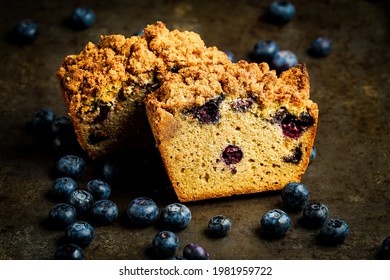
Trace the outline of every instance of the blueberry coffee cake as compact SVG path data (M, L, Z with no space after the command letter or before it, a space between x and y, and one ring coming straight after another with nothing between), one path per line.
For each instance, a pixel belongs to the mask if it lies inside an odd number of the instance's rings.
M184 68L166 73L158 89L146 97L146 111L154 137L172 185L180 201L192 201L282 189L288 182L299 182L308 165L316 134L318 119L318 105L309 99L309 79L305 64L300 64L278 75L265 63L258 64L241 61L237 63L198 65Z
M168 30L161 21L146 27L142 35L127 38L122 35L113 35L101 36L99 44L88 43L80 53L66 57L57 73L63 94L79 143L92 159L102 158L117 151L122 152L126 149L154 147L153 137L145 113L144 100L145 96L159 88L161 79L169 72L177 72L182 68L200 65L224 64L230 62L228 56L223 52L214 47L206 47L203 41L198 34L188 31Z

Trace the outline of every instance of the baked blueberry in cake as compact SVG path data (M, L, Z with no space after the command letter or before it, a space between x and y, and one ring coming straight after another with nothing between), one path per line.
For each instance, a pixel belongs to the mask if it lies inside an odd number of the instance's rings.
M99 44L88 43L81 53L67 56L63 61L61 66L57 73L68 110L80 144L92 159L98 159L119 151L121 153L127 149L133 149L154 147L153 137L145 114L144 99L148 94L159 88L162 78L169 72L176 72L183 68L201 64L222 64L230 62L228 55L214 47L206 47L199 35L193 32L175 30L169 31L164 24L160 22L147 26L141 34L127 38L122 35L113 35L101 36Z
M153 134L172 185L180 201L192 201L282 189L288 182L299 182L308 165L316 134L318 119L318 107L309 97L310 87L308 73L304 64L300 64L278 75L265 63L258 64L241 61L237 63L206 65L199 65L180 69L177 73L171 72L166 75L159 89L146 97L146 111Z

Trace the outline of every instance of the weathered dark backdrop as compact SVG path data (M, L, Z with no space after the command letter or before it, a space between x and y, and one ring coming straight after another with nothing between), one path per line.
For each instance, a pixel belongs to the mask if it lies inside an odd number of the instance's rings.
M50 229L46 222L49 210L54 203L49 194L53 180L52 171L57 157L38 145L24 127L39 108L50 108L58 115L65 115L66 111L55 74L62 60L66 55L80 52L88 41L98 42L99 35L119 33L130 36L147 25L161 19L170 29L193 30L200 34L208 46L214 45L224 50L231 50L238 59L247 59L255 43L261 39L274 39L282 49L290 49L296 53L300 61L306 63L310 74L312 99L319 104L320 118L316 143L318 154L302 180L309 188L312 200L323 201L330 209L330 216L345 219L350 227L350 234L344 244L333 247L324 247L316 242L317 230L303 228L298 221L302 213L291 213L293 228L283 239L270 241L259 236L259 222L262 214L270 209L282 207L279 192L244 196L188 204L193 214L193 220L187 228L179 232L180 250L189 242L197 242L209 251L213 259L375 259L382 240L390 234L390 46L389 5L387 1L348 0L294 1L297 13L293 21L284 26L277 26L264 22L262 18L270 1L118 1L54 1L46 0L28 1L1 1L0 36L0 259L52 259L56 248L64 235L64 231ZM87 259L149 259L154 257L148 253L153 235L160 229L157 225L139 229L127 226L124 212L128 203L137 195L152 196L161 208L175 200L174 194L163 183L137 180L137 176L129 172L127 181L121 186L113 186L112 200L120 207L120 217L112 226L95 228L96 238L85 251ZM20 19L30 18L40 24L40 35L33 44L21 47L6 41L6 35ZM96 23L89 29L77 32L67 28L62 22L77 5L87 5L96 11ZM208 237L205 231L209 219L216 214L224 214L232 219L233 227L227 238L217 239ZM322 34L334 40L331 54L325 58L312 58L306 52L311 41ZM81 189L89 179L101 176L101 164L88 161L88 172L79 182Z

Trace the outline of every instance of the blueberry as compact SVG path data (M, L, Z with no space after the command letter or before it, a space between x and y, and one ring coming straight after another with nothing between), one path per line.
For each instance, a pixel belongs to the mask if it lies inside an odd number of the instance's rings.
M323 225L327 220L329 215L329 211L328 207L324 204L320 202L311 202L306 205L303 210L303 220L307 226L312 227L318 227Z
M186 227L190 222L192 218L192 216L191 212L189 208L183 204L179 203L174 203L167 205L162 211L161 218L162 224L172 229L181 229Z
M94 22L96 17L95 13L91 8L85 7L78 7L73 10L69 20L69 24L72 28L80 30L88 28L92 26Z
M310 157L309 160L311 162L315 159L317 155L317 151L316 147L313 147L311 151Z
M279 47L276 41L270 40L260 40L255 44L252 55L254 61L260 63L260 62L264 62L271 63L273 58L278 51L279 51Z
M301 113L298 118L295 116L288 113L286 113L280 124L282 129L283 134L287 137L295 139L299 138L306 129L314 124L314 120L309 114L305 112L306 113Z
M310 54L315 57L324 57L328 55L329 55L330 52L332 47L332 42L329 38L325 37L319 37L312 41L312 42L308 50L309 54Z
M243 153L240 147L232 145L230 145L226 147L222 154L222 158L226 165L236 164L241 161L242 157L243 157Z
M201 246L195 243L188 243L183 249L183 257L188 260L209 260L210 258L210 256L208 252Z
M390 260L390 235L389 237L385 238L382 243L379 251L379 255L380 259L389 260Z
M282 210L278 209L272 209L265 213L262 217L260 222L261 226L261 232L265 237L270 238L278 238L286 234L289 229L290 229L291 225L291 220L287 213Z
M120 165L117 161L108 161L104 164L103 169L103 176L106 181L110 183L114 183L119 181L121 176L121 172Z
M193 115L197 119L200 124L215 124L219 123L220 119L220 113L219 106L222 101L225 97L222 94L218 97L210 100L203 105L201 106L196 107L186 111L186 113L189 113Z
M80 157L75 155L66 155L62 157L57 161L56 167L59 173L64 176L70 177L74 179L80 178L84 173L86 168L86 164L83 158Z
M76 181L69 177L60 177L62 178L57 178L53 183L52 187L52 191L53 195L59 198L63 198L67 199L70 193L74 192L78 187Z
M232 101L232 108L235 112L239 112L243 113L250 110L251 109L253 104L254 104L254 99L250 98L238 98Z
M231 230L232 226L231 220L225 216L223 215L218 215L211 218L208 224L208 231L211 236L220 237L227 235L227 233Z
M349 229L348 224L344 221L340 219L328 219L323 225L320 230L319 234L318 239L321 243L329 245L334 245L342 243L345 240L349 233Z
M224 51L228 57L231 62L235 62L235 58L234 54L230 51L228 50L224 50Z
M284 24L292 20L295 15L295 8L294 4L288 1L274 1L270 4L269 11L269 17L272 22L278 24Z
M178 251L179 247L179 240L178 236L174 233L170 231L161 231L155 235L152 241L152 247L157 255L161 257L172 257Z
M309 198L309 193L308 189L304 184L296 182L291 182L287 184L286 184L282 190L281 197L283 202L286 207L292 210L302 210L305 206Z
M94 200L98 200L105 199L109 198L111 194L111 189L110 185L106 182L100 179L94 179L90 181L89 181L86 186L86 191L88 191L94 198Z
M117 205L113 202L113 201L105 199L104 199L96 201L92 206L91 211L91 217L93 221L97 224L101 225L105 225L112 224L118 216L119 212Z
M69 194L67 202L75 207L78 212L83 213L90 210L94 202L94 200L93 195L88 192L84 190L75 190Z
M94 238L94 229L88 222L84 221L76 221L67 226L66 231L66 238L69 242L77 245L83 248L87 246L91 243Z
M36 134L38 136L46 136L50 135L51 131L51 127L56 117L53 111L48 109L41 109L33 113L31 124L32 133Z
M282 72L291 68L292 67L296 66L298 63L298 59L297 57L292 51L288 50L279 50L274 56L271 63L274 69L278 72Z
M132 200L129 204L127 208L127 215L130 221L131 222L137 225L144 226L152 224L153 222L157 220L159 214L159 210L157 205L152 199L145 197L139 197Z
M54 119L51 125L51 130L53 135L64 134L62 135L71 134L74 132L73 125L69 116L61 116L54 118Z
M21 44L27 44L31 43L36 40L37 37L39 33L39 25L33 21L31 20L20 20L22 21L18 22L14 28L13 32L14 38L16 43Z
M58 247L55 253L55 259L58 260L83 260L85 259L83 249L79 246L78 245L69 243L70 244L65 244Z
M77 211L76 210L72 205L65 203L61 203L54 205L49 212L49 219L53 226L60 228L64 227L70 224L75 221L77 215Z

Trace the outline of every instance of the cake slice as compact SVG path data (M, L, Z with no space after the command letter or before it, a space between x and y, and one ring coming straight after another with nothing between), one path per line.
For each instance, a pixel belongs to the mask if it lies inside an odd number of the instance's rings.
M184 68L175 73L168 73L157 91L146 97L146 110L156 143L170 180L179 200L183 202L200 200L281 189L289 182L299 182L309 163L310 154L314 143L318 120L318 106L309 99L309 78L305 65L301 64L284 72L279 76L264 63L258 64L241 61L236 64L225 64L203 65Z
M63 61L57 73L63 94L79 143L92 159L102 158L117 152L122 153L126 150L154 147L154 140L147 120L143 101L146 95L159 88L161 79L169 72L176 72L180 69L197 65L222 64L230 62L226 54L214 47L206 47L199 35L191 31L168 30L161 21L148 26L144 30L143 35L127 38L122 35L113 35L101 36L99 44L88 43L81 53L67 56Z

